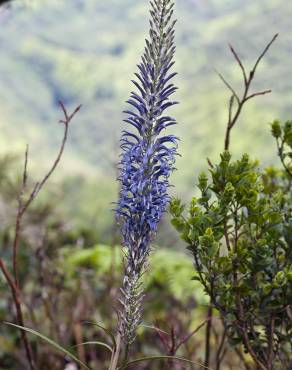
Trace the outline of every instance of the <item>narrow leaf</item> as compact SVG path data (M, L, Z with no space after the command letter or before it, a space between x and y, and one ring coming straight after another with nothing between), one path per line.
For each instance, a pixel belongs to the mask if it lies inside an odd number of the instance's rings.
M138 359L130 361L125 365L124 365L117 370L123 370L134 364L141 362L148 361L157 360L161 359L166 360L170 359L179 361L202 367L203 368L207 369L212 370L211 368L207 367L200 363L196 362L186 359L174 356L148 356L150 357L145 357Z
M73 348L85 345L96 345L101 346L106 348L111 352L113 352L113 349L107 344L103 342L97 341L87 341L89 342L84 342L76 345L74 346L73 347Z
M49 338L34 330L29 328L20 326L12 323L6 322L4 322L4 324L12 326L19 329L35 335L40 338L54 347L58 350L62 352L75 361L80 365L86 369L89 370L91 370L87 365L82 362L75 356L70 352Z
M142 324L139 325L139 326L152 330L163 333L164 334L168 335L170 334L165 331L159 328L153 326Z
M84 324L90 324L95 326L101 329L111 338L114 348L115 351L116 348L116 341L114 335L107 329L101 325L95 322L87 321L85 321Z

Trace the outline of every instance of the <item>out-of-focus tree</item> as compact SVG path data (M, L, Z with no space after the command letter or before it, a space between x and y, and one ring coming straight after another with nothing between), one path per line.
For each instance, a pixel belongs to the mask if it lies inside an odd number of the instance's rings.
M13 0L0 0L0 6L1 6L5 4L9 3Z

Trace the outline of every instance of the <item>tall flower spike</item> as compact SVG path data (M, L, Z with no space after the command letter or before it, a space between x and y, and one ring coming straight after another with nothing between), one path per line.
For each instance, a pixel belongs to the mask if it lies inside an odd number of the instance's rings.
M131 105L132 110L126 110L127 117L124 121L131 126L132 131L123 131L121 142L122 155L121 156L119 180L121 184L117 213L122 225L123 244L126 251L126 262L121 301L123 307L120 317L119 331L126 345L130 345L134 341L137 327L140 323L141 319L143 292L141 284L141 277L146 268L152 240L157 230L158 223L166 209L170 199L168 193L169 177L174 168L175 157L177 148L177 138L172 135L162 135L163 130L176 123L175 119L164 114L165 110L178 103L170 100L170 96L178 89L170 82L176 74L171 72L175 50L174 41L173 0L150 0L151 8L150 31L141 63L138 66L137 80L132 81L136 88L131 94L130 99L126 102Z

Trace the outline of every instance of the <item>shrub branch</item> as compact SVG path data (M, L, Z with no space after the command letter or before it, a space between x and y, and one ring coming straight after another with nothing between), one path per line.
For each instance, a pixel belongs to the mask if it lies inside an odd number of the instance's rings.
M225 85L232 93L229 106L229 114L227 126L225 136L224 149L228 151L230 144L230 139L231 131L237 122L241 112L246 102L258 96L262 96L272 92L270 89L260 91L253 93L249 93L256 73L257 68L261 61L268 51L271 46L277 38L279 34L276 34L263 50L263 51L257 59L251 71L247 74L247 70L238 54L232 45L229 45L230 50L239 66L242 72L243 78L243 94L240 99L239 95L231 85L224 77L223 75L217 72L218 75ZM237 105L234 111L234 100L236 101Z
M16 311L16 320L18 325L23 327L24 323L21 296L21 290L19 282L19 278L18 255L21 236L21 229L23 217L31 204L55 170L59 163L62 157L67 140L69 127L69 124L77 112L80 110L81 106L79 106L69 115L63 103L59 102L64 115L64 118L58 122L65 124L64 125L64 133L59 152L53 164L42 180L36 183L29 195L27 200L24 200L24 195L27 187L28 173L28 163L29 151L27 146L24 159L24 165L20 190L17 198L18 204L16 216L14 232L12 264L13 273L10 272L7 266L2 258L0 258L0 268L6 281L10 288L12 293L12 296ZM30 370L36 370L36 366L34 361L31 347L28 340L26 332L22 329L21 334L21 338L25 351Z

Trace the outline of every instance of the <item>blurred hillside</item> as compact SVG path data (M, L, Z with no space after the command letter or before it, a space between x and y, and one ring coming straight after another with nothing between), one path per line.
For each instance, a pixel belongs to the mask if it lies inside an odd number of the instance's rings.
M83 109L72 124L69 144L59 173L64 180L62 196L71 215L104 231L111 217L109 203L115 199L115 163L118 157L118 139L123 126L121 113L132 87L130 83L144 45L143 41L147 34L148 20L148 2L144 0L47 0L26 2L14 1L12 8L0 10L0 147L2 153L23 151L26 143L30 143L33 171L44 169L56 150L61 136L61 129L56 123L60 117L58 102L60 98L69 108L83 103ZM178 172L172 177L178 194L186 196L192 191L198 171L205 166L205 156L215 160L218 153L222 148L229 94L215 73L214 68L220 71L240 89L240 76L238 68L229 52L227 44L232 43L246 62L251 64L273 35L279 31L280 37L265 59L259 70L256 87L260 89L273 88L273 94L256 99L246 108L238 127L234 130L231 149L236 154L248 151L266 164L274 161L275 152L267 123L274 118L292 119L292 60L292 3L282 0L178 0L176 8L177 25L177 83L180 88L177 97L181 104L173 111L179 123L175 130L181 139L180 148L181 157L177 164ZM96 227L96 219L102 211L103 216Z

